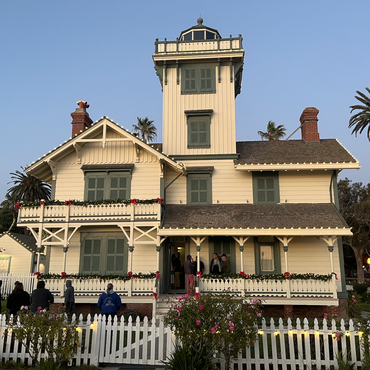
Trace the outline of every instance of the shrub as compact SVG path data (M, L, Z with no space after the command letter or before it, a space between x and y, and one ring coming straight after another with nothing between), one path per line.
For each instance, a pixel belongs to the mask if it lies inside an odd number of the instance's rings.
M22 307L18 317L9 322L9 328L16 339L24 346L26 351L30 356L34 364L40 369L44 367L55 369L59 369L64 363L69 361L77 351L79 345L78 338L78 321L68 321L67 315L63 313L63 307L57 307L52 305L49 311L40 309L35 313L30 312L26 307ZM39 362L39 356L41 351L46 351L49 361Z
M259 310L260 302L256 300L249 304L244 304L241 298L229 292L225 292L220 294L206 294L199 296L198 300L191 296L187 295L179 298L177 303L172 306L165 318L165 323L170 326L176 337L180 340L183 347L192 351L200 351L205 347L209 350L217 350L224 357L226 364L226 369L229 369L231 361L238 356L238 353L244 348L252 344L257 339L257 320L261 315Z

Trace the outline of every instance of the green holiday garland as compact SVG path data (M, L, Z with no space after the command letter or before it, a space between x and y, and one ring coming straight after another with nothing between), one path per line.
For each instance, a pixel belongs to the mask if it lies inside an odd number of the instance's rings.
M265 275L245 274L243 275L239 273L229 273L227 274L218 275L216 274L208 274L202 275L202 278L209 280L211 279L216 280L240 279L255 280L259 281L268 280L285 280L289 278L283 274L269 274ZM299 273L290 273L290 279L293 280L313 280L328 281L332 279L332 274L322 275L311 273L297 274Z
M97 279L106 281L109 280L117 280L126 281L131 279L156 279L156 273L150 273L146 274L140 273L135 273L131 275L125 274L127 275L109 275L87 274L68 274L64 273L60 274L50 273L34 273L38 275L38 279L42 280L51 279L69 279L82 280Z
M66 201L52 200L46 200L42 201L44 206L61 205L67 205L88 206L104 205L121 204L126 204L124 205L133 204L158 204L156 203L162 204L162 198L146 199L118 199L120 198L114 200L108 199L92 201L86 201L70 200ZM26 202L22 202L16 203L21 207L39 207L42 203L38 201Z

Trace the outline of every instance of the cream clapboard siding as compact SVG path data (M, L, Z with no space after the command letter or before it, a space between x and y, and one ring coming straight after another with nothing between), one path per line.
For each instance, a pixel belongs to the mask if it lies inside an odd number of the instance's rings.
M132 265L132 269L133 273L146 273L153 272L157 271L157 258L156 245L155 244L151 245L135 245L135 248L133 252Z
M309 171L295 171L293 172L279 172L280 202L284 203L287 199L287 203L330 203L330 191L331 171L323 171L321 172L317 171L313 172Z
M179 71L180 79L180 83L177 85L177 73L176 68L167 68L167 84L163 85L163 152L171 155L188 154L228 154L236 152L235 118L234 80L230 83L230 66L221 66L221 83L218 83L218 67L216 67L216 94L187 94L181 95L181 71ZM187 149L187 126L185 110L198 110L200 109L213 109L210 132L211 138L211 147L206 149Z
M160 166L157 157L149 154L144 150L140 150L139 161L136 163L136 151L131 144L123 143L108 143L105 149L95 143L89 143L83 146L81 158L81 163L77 163L77 156L74 152L59 160L57 164L57 177L55 195L55 199L62 200L72 199L83 200L85 187L84 180L84 174L80 167L85 164L117 164L134 163L134 168L132 172L131 191L131 198L144 199L150 199L160 197Z
M241 171L235 171L234 166L234 162L230 160L204 161L186 161L185 163L187 168L193 166L214 166L214 170L212 173L212 204L233 204L248 203L253 203L252 173ZM180 176L166 191L166 199L168 204L179 204L181 199L182 204L186 204L187 188L187 178L184 176ZM168 170L166 173L165 182L166 186L178 175L173 171Z
M0 239L0 246L6 250L0 254L1 259L8 259L8 257L11 257L10 264L10 268L9 273L16 274L23 274L32 272L32 253L8 235L3 235ZM8 272L7 270L3 272Z

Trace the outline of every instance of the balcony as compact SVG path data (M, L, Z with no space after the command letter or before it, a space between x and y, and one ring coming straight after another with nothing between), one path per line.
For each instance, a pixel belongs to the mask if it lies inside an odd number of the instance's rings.
M28 207L20 207L18 215L18 226L42 223L67 223L72 224L103 223L138 221L160 221L161 217L161 205L157 203L148 204L140 203L136 205L132 203L128 204L117 203L118 204L85 205L44 205Z
M155 55L165 54L170 53L182 53L205 52L226 51L224 52L237 51L242 51L242 37L240 36L236 38L231 37L228 39L202 40L203 41L182 41L178 40L174 41L155 41Z

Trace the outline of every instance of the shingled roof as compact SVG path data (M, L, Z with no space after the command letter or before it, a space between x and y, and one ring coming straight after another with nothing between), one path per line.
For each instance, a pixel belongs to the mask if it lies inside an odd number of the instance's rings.
M317 143L306 143L302 140L274 141L245 141L236 143L236 149L240 156L235 162L237 164L246 164L271 163L275 164L292 163L331 163L355 163L358 161L335 139L324 139Z
M165 216L163 226L165 228L222 228L255 228L259 229L264 228L319 228L348 228L348 226L333 204L315 203L317 204L286 204L264 205L242 204L215 204L203 206L175 205L166 205Z

